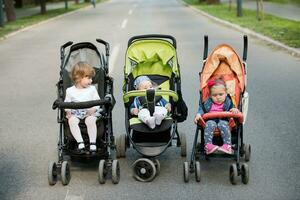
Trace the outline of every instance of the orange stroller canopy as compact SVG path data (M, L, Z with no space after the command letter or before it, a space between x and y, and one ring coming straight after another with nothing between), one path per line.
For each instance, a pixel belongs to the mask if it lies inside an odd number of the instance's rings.
M202 92L202 101L205 101L209 96L209 90L207 84L208 80L217 78L221 76L224 80L226 82L227 92L230 94L235 105L238 106L240 99L240 93L244 91L246 84L246 76L244 67L239 57L232 47L226 44L221 44L214 49L207 59L205 64L200 75L200 89Z

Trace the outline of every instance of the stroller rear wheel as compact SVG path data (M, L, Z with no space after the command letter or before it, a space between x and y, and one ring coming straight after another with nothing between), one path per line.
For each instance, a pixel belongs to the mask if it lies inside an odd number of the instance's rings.
M153 161L156 168L156 176L159 175L160 171L160 163L158 159L154 159Z
M63 185L68 185L70 181L71 177L69 163L67 161L63 161L62 163L61 170L61 180Z
M133 175L136 180L143 182L149 182L153 180L155 178L156 174L156 168L154 163L150 160L146 158L142 158L137 160L133 163Z
M246 144L243 146L244 154L245 158L244 156L246 162L250 161L251 151L251 145L250 144Z
M48 181L49 185L55 185L57 181L57 166L55 162L50 162L48 166Z
M104 184L106 182L107 170L107 166L105 160L100 160L98 170L98 180L100 184Z
M116 145L117 147L116 152L117 150L117 156L122 157L124 157L125 159L126 155L126 134L121 134L117 139Z
M201 168L200 163L201 162L197 161L195 163L195 178L197 182L200 182L201 178Z
M112 165L112 180L113 184L118 184L120 179L120 166L118 160L113 160Z
M183 133L181 133L180 136L181 150L181 155L182 157L186 157L187 148L186 141L186 135Z

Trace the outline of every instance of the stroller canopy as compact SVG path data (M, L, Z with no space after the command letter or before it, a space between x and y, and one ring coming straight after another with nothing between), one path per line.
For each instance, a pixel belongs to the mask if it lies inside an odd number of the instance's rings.
M153 74L153 72L170 77L171 76L170 71L174 73L177 76L179 76L179 72L177 64L177 60L176 51L172 44L167 41L163 40L156 40L148 39L146 40L140 40L136 41L129 46L127 50L125 64L124 75L127 76L132 72L134 78L142 74ZM144 70L138 69L140 70L133 70L137 67L141 66L143 65ZM158 70L149 69L149 67L157 67L162 69ZM166 69L164 72L164 68L160 66L166 66L172 70Z
M103 65L104 59L103 54L101 58L100 54L97 49L93 44L89 43L80 43L73 45L67 53L66 55L68 55L65 61L64 65L64 69L70 72L73 66L79 62L85 62L95 68L101 68Z
M222 76L225 82L227 87L227 91L233 98L235 105L238 105L239 101L239 94L244 91L246 84L246 76L244 67L240 60L239 56L237 54L231 46L223 44L216 47L209 56L203 68L200 79L200 90L202 91L203 95L202 101L205 101L209 96L209 91L207 85L208 79L213 79L219 76Z

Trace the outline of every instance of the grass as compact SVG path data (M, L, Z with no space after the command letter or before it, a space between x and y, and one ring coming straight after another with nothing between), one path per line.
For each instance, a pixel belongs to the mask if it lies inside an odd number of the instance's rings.
M63 6L63 8L48 10L47 9L47 13L43 15L42 14L38 14L26 17L21 18L16 20L17 21L9 22L5 23L5 25L2 29L2 27L0 27L0 38L10 33L21 29L26 27L40 22L54 17L59 15L73 11L87 6L92 5L89 3L78 3L80 4L75 4L69 5L68 9L66 10ZM99 0L96 2L100 2L104 0Z
M265 13L263 20L259 21L256 18L256 11L254 10L243 9L243 17L236 17L236 8L233 7L230 12L227 5L222 4L216 5L199 4L197 0L183 0L186 2L218 18L222 19L249 29L262 34L269 37L281 42L291 47L300 48L300 22L295 21L281 18L271 15Z

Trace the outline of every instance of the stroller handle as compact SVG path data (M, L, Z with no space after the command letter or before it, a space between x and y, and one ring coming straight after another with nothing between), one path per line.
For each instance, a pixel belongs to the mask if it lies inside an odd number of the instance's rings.
M52 108L54 109L58 108L63 109L81 109L90 108L95 106L106 105L111 105L113 103L110 98L109 100L107 97L107 99L101 100L97 100L82 102L64 102L61 100L59 100L59 99L54 102Z
M123 99L124 103L130 102L129 101L129 99L130 97L145 96L147 95L146 90L142 91L132 90L134 91L129 91L129 92L123 95ZM177 93L171 90L156 90L155 92L155 96L159 96L166 95L171 96L173 98L174 102L177 102L178 101L178 97Z
M173 36L169 35L159 34L148 34L146 35L139 35L131 37L128 41L128 48L135 40L144 39L149 39L153 38L160 39L168 39L172 41L172 44L176 50L177 46L177 44L176 40Z

